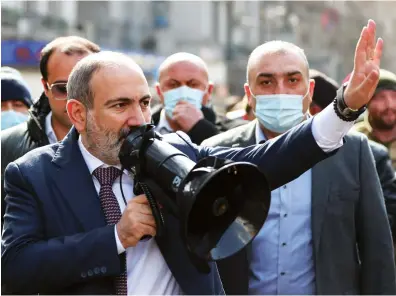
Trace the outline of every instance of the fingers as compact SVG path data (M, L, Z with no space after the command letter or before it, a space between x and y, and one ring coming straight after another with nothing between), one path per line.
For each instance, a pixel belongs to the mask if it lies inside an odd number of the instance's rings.
M150 205L146 204L135 204L134 207L135 211L136 211L142 214L147 215L152 215L152 211Z
M354 68L357 72L358 71L363 67L367 59L367 50L366 52L368 37L367 27L363 27L360 37L356 46L354 61Z
M139 215L139 217L137 218L140 223L145 225L147 226L156 227L156 225L154 217L151 215Z
M367 29L367 47L366 49L367 59L372 60L374 59L375 42L376 34L376 25L374 21L370 19L368 22Z
M381 38L380 37L377 41L374 53L374 57L373 62L374 60L375 65L379 67L382 55L383 49L383 39Z
M148 225L143 225L143 223L140 227L140 234L141 234L139 238L139 239L144 236L147 235L151 235L149 236L155 237L156 233L156 228L152 226Z

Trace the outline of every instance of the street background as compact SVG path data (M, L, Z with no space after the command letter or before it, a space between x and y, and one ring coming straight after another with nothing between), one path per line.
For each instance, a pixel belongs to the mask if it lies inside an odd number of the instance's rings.
M104 49L122 51L132 56L143 68L152 87L157 77L157 69L164 57L179 51L187 51L201 56L208 63L211 80L217 85L214 97L214 104L221 104L223 98L230 95L243 96L243 86L247 59L251 51L258 45L266 41L275 39L293 42L305 50L311 67L324 72L340 83L353 67L354 48L362 27L370 17L376 21L378 33L385 41L382 67L396 73L396 61L391 54L396 51L396 1L1 1L1 58L2 66L13 66L20 70L31 88L34 95L37 99L42 90L38 68L40 50L49 41L59 36L76 35L85 37L97 43Z

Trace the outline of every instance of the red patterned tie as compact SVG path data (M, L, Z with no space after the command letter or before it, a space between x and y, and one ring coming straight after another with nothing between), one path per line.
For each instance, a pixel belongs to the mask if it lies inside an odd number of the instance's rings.
M105 168L97 168L93 173L101 185L99 195L101 206L105 216L106 222L109 225L113 225L117 224L121 217L121 213L119 205L116 197L112 189L112 186L115 180L120 176L122 172L118 169L114 167L109 167ZM125 266L125 270L120 275L116 277L115 286L116 284L116 295L127 295L127 276L126 259L125 252L120 255Z

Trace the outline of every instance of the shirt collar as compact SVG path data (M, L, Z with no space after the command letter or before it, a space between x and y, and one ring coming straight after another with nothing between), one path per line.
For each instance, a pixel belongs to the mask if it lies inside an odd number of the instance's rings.
M265 141L267 140L262 130L258 121L259 120L256 120L256 124L255 133L256 144L259 144L260 142Z
M51 122L52 116L52 111L46 116L45 123L45 132L49 141L50 144L57 143L58 141L55 133L52 126L52 120Z
M82 142L81 137L82 136L79 136L78 141L78 145L80 149L82 155L86 163L88 168L91 175L97 168L102 167L110 167L110 165L108 165L103 162L99 159L94 156L87 150ZM124 170L123 173L129 176L128 170ZM115 167L121 170L121 165L117 165L113 167Z
M157 127L156 126L156 131L162 134L167 133L172 133L174 132L169 123L166 117L165 113L165 109L162 109L160 115L159 121Z

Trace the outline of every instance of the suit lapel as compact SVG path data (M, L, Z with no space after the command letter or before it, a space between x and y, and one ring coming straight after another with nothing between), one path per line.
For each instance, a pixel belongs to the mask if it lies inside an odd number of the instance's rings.
M104 216L101 208L99 199L90 173L78 146L77 140L79 135L73 127L66 137L60 144L58 149L52 161L56 171L52 176L53 182L58 189L60 193L67 202L77 218L82 225L85 231L88 231L98 227L106 225Z
M255 131L257 119L243 126L245 129L240 132L241 133L235 134L235 138L233 139L233 143L232 147L245 147L253 145L257 144L256 143Z
M329 193L331 186L331 180L329 180L329 172L330 168L329 166L330 162L326 160L314 166L312 170L312 214L311 212L312 220L311 219L312 227L312 234L314 245L314 251L317 255L318 248L319 250L320 237L329 197Z

